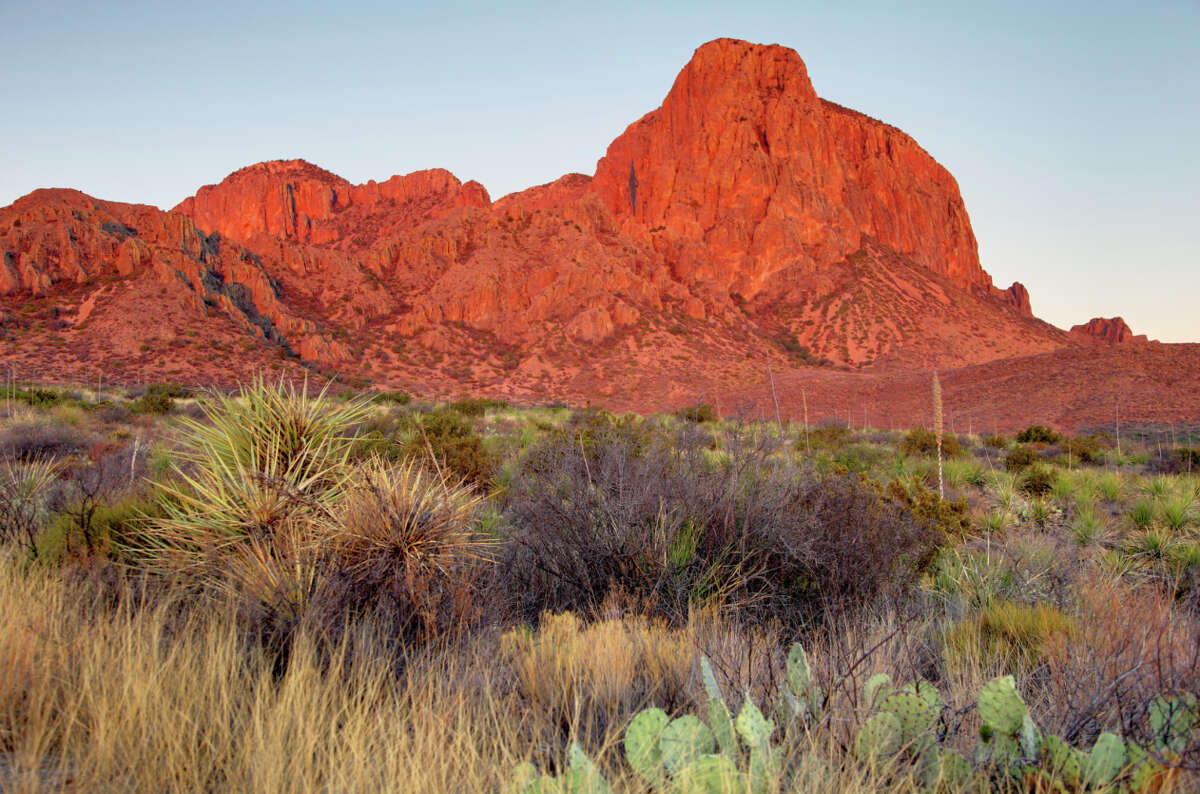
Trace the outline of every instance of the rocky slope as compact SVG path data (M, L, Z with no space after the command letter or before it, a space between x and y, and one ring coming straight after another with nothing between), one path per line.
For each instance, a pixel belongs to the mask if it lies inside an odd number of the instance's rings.
M244 168L166 211L97 200L72 191L38 191L0 210L0 305L6 313L3 360L18 366L51 366L67 378L110 367L151 377L187 372L199 379L233 379L257 365L298 372L301 365L426 394L477 392L517 399L560 399L650 409L762 379L763 370L822 380L836 367L883 372L954 368L1066 349L1124 333L1109 326L1068 334L1033 317L1027 291L1019 284L998 290L981 266L969 220L953 177L902 131L817 97L799 55L785 48L722 39L700 47L658 107L612 142L593 176L576 174L493 201L482 186L436 168L358 186L302 160L266 162ZM196 356L188 344L206 336L219 342Z

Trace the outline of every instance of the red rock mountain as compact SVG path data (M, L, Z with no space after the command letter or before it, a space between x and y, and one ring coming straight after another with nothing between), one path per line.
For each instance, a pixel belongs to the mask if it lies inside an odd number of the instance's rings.
M981 266L969 220L954 178L903 131L817 97L800 56L789 49L721 39L702 46L677 78L660 107L638 120L610 145L592 177L576 174L493 201L483 187L437 168L358 186L302 160L265 162L242 169L167 211L100 201L72 191L38 191L0 211L0 298L6 318L3 360L78 377L103 367L119 377L168 375L231 379L256 364L292 370L304 364L426 394L477 392L519 399L563 399L651 409L762 379L764 369L808 378L832 365L882 372L956 367L1074 348L1096 332L1070 335L1034 318L1024 286L997 289Z

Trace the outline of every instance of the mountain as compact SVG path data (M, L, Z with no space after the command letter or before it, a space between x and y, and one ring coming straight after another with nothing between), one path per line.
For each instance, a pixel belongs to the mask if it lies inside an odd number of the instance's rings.
M73 191L37 191L0 210L0 300L5 322L3 360L14 366L50 368L62 378L91 378L98 369L123 377L230 380L257 366L298 374L305 366L424 394L483 393L520 400L559 399L652 410L780 374L783 382L825 378L840 367L849 375L953 369L1089 346L1096 332L1066 333L1035 318L1024 286L997 288L982 267L966 210L953 177L906 134L893 127L816 96L800 56L786 48L722 39L700 46L659 107L634 123L608 147L593 176L576 174L493 201L483 186L438 168L356 185L301 159L258 163L202 188L172 210L100 201Z

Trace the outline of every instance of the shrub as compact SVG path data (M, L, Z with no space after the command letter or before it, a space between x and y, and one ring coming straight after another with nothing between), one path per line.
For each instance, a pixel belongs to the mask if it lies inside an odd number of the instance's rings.
M1054 444L1062 440L1062 436L1054 431L1040 424L1034 424L1019 432L1016 437L1017 442L1024 444L1037 443Z
M498 459L483 446L483 439L476 433L472 424L460 413L450 410L439 410L423 415L419 421L417 434L409 441L405 451L407 455L417 457L426 461L446 477L463 480L471 485L484 486L491 481L498 463Z
M482 398L463 398L448 404L447 409L468 417L483 417L489 409L504 409L509 405L506 401Z
M718 418L715 410L711 404L702 403L681 408L675 412L676 416L685 421L697 423L715 422Z
M906 508L918 524L926 528L943 542L963 539L970 532L972 524L966 500L961 498L954 501L941 498L938 494L929 489L919 480L914 480L908 485L898 479L893 479L887 487L887 495Z
M76 454L85 448L88 443L87 437L79 431L66 425L42 422L16 424L0 432L0 459L30 463L41 460L60 459Z
M1041 498L1052 492L1055 486L1056 478L1053 470L1045 466L1039 465L1026 469L1019 482L1019 490L1028 495Z
M174 410L175 402L171 396L162 392L154 392L149 390L130 403L129 408L133 413L152 414L166 414Z
M14 399L25 403L35 408L48 408L59 403L63 398L57 390L37 387L31 387L24 389L16 389L13 393Z
M677 439L675 444L644 445L637 427L625 433L609 433L589 449L564 438L551 439L521 462L507 494L504 516L509 527L500 562L501 586L519 617L534 621L543 610L595 611L612 592L623 592L665 618L682 623L691 604L714 600L735 610L745 620L777 619L793 627L820 617L825 606L860 604L912 581L919 561L927 558L936 542L934 534L867 482L853 475L818 475L770 455L771 449L737 438L726 441L727 464L714 468L707 464L704 445Z
M479 533L477 512L482 498L466 487L450 484L423 469L416 460L397 465L378 460L365 463L350 483L330 522L317 526L317 555L329 557L331 586L339 605L358 611L369 609L390 614L410 639L429 640L442 633L463 628L480 612L479 581L477 562L489 558L493 541Z
M1040 456L1031 448L1022 444L1011 449L1006 456L1004 461L1006 470L1011 472L1020 471L1028 467L1041 460Z
M1009 443L1008 439L1003 435L999 434L993 434L984 437L981 442L986 446L998 449L1006 449Z
M371 400L375 402L392 403L403 406L411 403L412 397L408 393L401 391L379 391L377 392L372 392L369 396Z
M937 436L933 431L919 427L911 430L905 434L899 448L902 453L908 455L918 455L931 458L937 454ZM963 450L955 434L942 433L942 455L949 457L958 457L963 454Z
M1095 435L1083 437L1078 437L1065 440L1062 446L1065 453L1079 463L1097 463L1102 461L1105 449L1101 438Z

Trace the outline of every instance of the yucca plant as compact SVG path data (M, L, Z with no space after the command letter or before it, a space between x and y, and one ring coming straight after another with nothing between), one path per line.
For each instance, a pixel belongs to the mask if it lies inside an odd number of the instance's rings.
M1071 533L1073 538L1078 545L1086 547L1103 538L1106 533L1106 526L1093 507L1087 506L1079 509L1071 524Z
M1143 499L1137 501L1130 510L1129 517L1134 526L1140 529L1148 529L1153 522L1155 517L1155 508L1153 503L1148 500Z
M5 462L0 468L0 544L13 544L19 546L30 559L37 556L37 536L49 517L47 498L57 472L57 464L51 460L40 460L27 463Z
M1160 518L1163 524L1171 530L1178 531L1185 529L1192 520L1192 498L1179 496L1172 496L1162 500L1160 504Z
M464 483L451 483L421 467L416 459L393 465L377 459L365 463L346 486L345 495L331 519L318 521L318 532L351 601L363 606L387 598L409 619L417 622L430 637L446 615L454 626L476 608L471 588L473 563L489 558L495 540L479 531L479 507L485 498Z
M298 388L282 381L270 385L259 376L233 396L212 393L204 406L204 421L182 420L183 439L172 463L172 476L159 486L165 516L149 523L141 554L149 553L153 562L177 569L203 567L220 559L224 552L257 543L270 545L287 523L327 514L342 497L353 470L348 462L353 440L349 430L372 410L369 402L361 398L341 403L325 400L325 390L311 397L306 384Z

